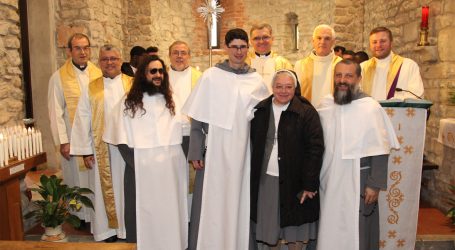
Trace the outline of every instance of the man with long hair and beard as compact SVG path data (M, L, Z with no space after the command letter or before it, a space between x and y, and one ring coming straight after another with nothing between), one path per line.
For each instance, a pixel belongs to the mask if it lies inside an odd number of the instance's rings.
M377 101L362 92L359 87L361 76L360 66L356 62L349 60L343 60L336 64L334 71L334 93L323 98L318 109L324 135L325 152L320 177L320 215L318 239L318 250L333 249L359 249L364 250L379 249L379 214L377 202L380 189L387 189L387 170L388 158L391 148L399 148L399 144L389 118Z
M128 147L134 149L134 155L123 154L125 161L130 161L135 178L135 182L137 242L138 249L173 249L178 250L187 248L188 213L187 208L187 190L186 161L181 147L182 137L182 128L180 110L180 105L177 99L173 98L165 63L158 56L152 56L144 59L137 72L131 89L118 108L117 115L110 125L118 127L111 130L116 132L106 138L120 147Z

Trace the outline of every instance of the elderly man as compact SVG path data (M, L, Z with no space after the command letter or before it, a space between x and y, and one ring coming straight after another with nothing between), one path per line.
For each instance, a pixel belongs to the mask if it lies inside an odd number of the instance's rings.
M353 249L370 250L379 249L379 215L377 202L379 190L387 188L387 170L388 156L392 148L399 148L399 144L389 118L377 101L360 91L361 70L358 64L350 60L343 60L336 65L334 75L335 90L333 95L329 95L323 99L318 109L324 134L325 153L320 176L320 189L321 211L319 225L318 250L347 249Z
M138 67L142 59L147 53L145 49L143 47L139 46L134 46L130 51L130 62L124 62L121 66L121 72L126 75L134 77L135 72L137 71L137 67Z
M180 109L181 105L177 99L173 98L165 63L157 56L145 57L143 64L140 65L132 86L126 97L119 103L116 114L108 125L110 134L103 138L115 144L124 145L134 149L134 157L128 153L123 155L128 162L132 157L135 167L136 177L137 196L134 202L138 204L136 211L130 211L136 215L137 210L137 243L138 249L160 249L179 250L186 249L188 236L187 185L186 163L184 154L181 148L182 136Z
M276 52L272 51L272 49L274 38L272 32L272 26L266 23L257 25L253 25L250 31L250 43L252 44L254 51L250 51L246 60L246 62L260 74L263 78L265 82L270 93L272 93L271 81L275 71L282 69L292 69L292 65L285 57L279 56Z
M369 60L361 64L363 80L361 85L364 92L377 100L386 100L394 97L399 99L421 97L424 93L424 89L418 65L411 59L402 57L392 52L392 46L393 38L392 33L387 27L377 27L370 32L369 43L371 52L373 57Z
M252 221L252 230L254 237L258 243L267 245L274 249L280 249L279 239L285 240L289 250L302 250L303 244L312 239L316 239L317 227L316 222L319 217L319 197L317 193L319 186L319 173L321 168L324 149L322 128L318 114L314 108L306 99L296 96L297 79L293 72L286 70L278 70L272 80L273 95L262 101L256 107L255 116L251 123L251 206L250 217Z
M312 41L313 45L313 50L309 56L296 62L295 71L297 73L301 86L301 95L310 101L316 107L319 105L320 101L324 96L333 92L333 68L336 63L342 60L341 58L335 55L332 49L335 42L335 32L332 27L324 24L318 26L314 29Z
M121 73L121 54L119 49L111 45L105 45L100 48L99 63L103 76L91 82L86 90L82 93L73 125L71 155L83 155L84 163L90 170L90 187L94 192L94 214L91 225L93 234L96 241L104 240L115 241L117 237L125 239L123 181L125 164L116 146L104 143L102 138L105 131L104 127L115 107L130 88L132 78Z
M54 143L59 147L61 156L60 160L64 182L71 187L75 186L88 187L88 173L81 159L70 155L70 147L71 129L80 95L90 82L102 75L101 70L89 61L91 53L90 46L90 40L86 35L79 33L75 33L69 38L67 51L70 56L62 67L57 70L51 77L49 81L48 96L48 105L49 117ZM81 220L89 222L91 211L82 208L80 212L75 213Z
M249 129L250 121L253 117L254 106L268 95L268 91L262 80L261 76L245 63L248 49L248 35L243 29L232 29L227 32L225 38L226 51L229 59L210 68L204 72L198 84L186 102L182 111L192 118L189 153L188 158L196 169L205 169L200 212L192 209L191 213L200 213L200 221L190 223L199 223L196 237L193 241L194 245L189 244L189 249L217 249L221 250L242 249L248 249L249 237L249 173L250 169L249 150Z

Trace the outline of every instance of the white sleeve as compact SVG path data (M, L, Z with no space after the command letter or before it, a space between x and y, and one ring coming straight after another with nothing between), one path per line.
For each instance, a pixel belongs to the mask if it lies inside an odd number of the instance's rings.
M74 119L72 131L71 136L71 143L70 154L75 155L90 155L94 153L93 146L93 141L91 123L92 116L91 111L91 107L89 98L88 93L88 88L81 89L81 95L79 100L78 105Z
M409 75L408 90L420 97L423 97L424 93L424 89L422 79L420 73L419 66L415 62L410 60L409 73ZM413 95L411 98L415 98Z
M59 71L56 71L51 77L49 81L48 90L48 111L50 123L51 130L53 138L55 145L58 145L68 143L70 138L67 131L69 119L63 92L60 78Z

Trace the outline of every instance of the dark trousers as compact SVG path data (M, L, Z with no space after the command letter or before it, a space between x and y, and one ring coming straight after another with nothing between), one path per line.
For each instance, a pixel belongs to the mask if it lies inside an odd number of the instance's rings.
M126 231L126 242L131 243L137 243L136 214L136 189L135 185L134 154L134 148L129 148L126 144L118 145L119 150L126 164L124 176L124 198L125 206L124 215Z

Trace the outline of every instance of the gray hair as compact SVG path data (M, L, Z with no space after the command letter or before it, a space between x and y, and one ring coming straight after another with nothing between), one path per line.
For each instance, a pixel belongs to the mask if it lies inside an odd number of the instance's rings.
M326 29L330 30L330 31L332 35L332 39L335 39L336 38L336 34L333 28L330 26L326 24L321 24L317 26L316 27L313 32L313 37L314 39L316 35L316 31L322 29Z

